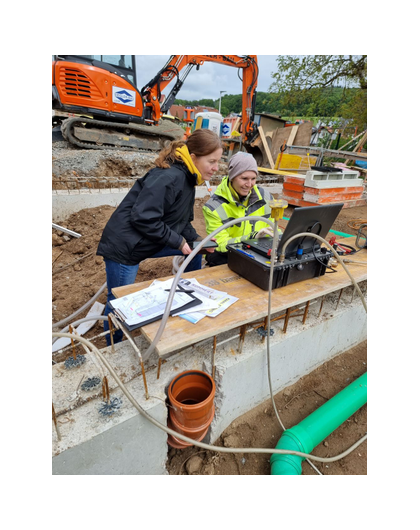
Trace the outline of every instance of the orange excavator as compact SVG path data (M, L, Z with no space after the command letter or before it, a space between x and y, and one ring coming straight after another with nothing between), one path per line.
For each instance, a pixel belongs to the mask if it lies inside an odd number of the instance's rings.
M181 139L184 135L184 130L170 120L162 119L163 115L168 112L191 69L195 66L198 70L205 62L214 62L242 70L242 122L241 133L244 144L248 144L257 133L254 115L258 70L257 55L172 55L166 64L149 83L139 91L136 84L135 55L54 55L52 65L52 92L53 126L60 125L63 137L70 143L83 148L102 149L106 148L160 150L167 140ZM168 96L164 99L162 92L175 79L175 83Z

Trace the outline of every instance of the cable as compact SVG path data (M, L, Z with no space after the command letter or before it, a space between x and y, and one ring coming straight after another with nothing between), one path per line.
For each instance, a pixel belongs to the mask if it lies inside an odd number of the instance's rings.
M357 283L353 277L338 253L327 241L318 235L314 234L306 234L310 237L313 237L323 242L333 253L336 258L343 267L353 284L358 294L361 299L366 312L367 312L367 306L366 301ZM280 257L280 263L283 263L285 258L285 250L290 242L297 238L302 237L306 233L299 233L289 238L282 246Z
M316 254L315 249L315 240L314 243L312 247L313 256L321 265L326 267L326 269L330 269L330 272L326 271L325 273L328 274L339 272L336 270L327 264L326 264L320 260Z
M100 288L94 296L85 304L71 315L56 323L53 323L52 326L53 329L56 328L63 326L63 325L68 323L71 319L78 315L86 309L91 304L96 301L96 300L105 289L107 287L107 283L105 282Z
M274 232L275 224L268 219L261 216L246 216L241 218L232 220L224 224L205 237L199 244L186 258L175 275L169 294L165 310L159 327L155 337L143 356L144 360L147 360L154 350L163 332L167 322L178 282L181 275L186 267L199 252L203 246L219 233L219 232L236 224L240 224L245 221L252 220L257 221L261 221L271 226Z
M271 303L272 291L274 268L274 263L276 259L277 254L278 238L278 233L276 227L273 230L273 244L272 248L270 264L269 285L268 300L267 331L267 365L268 377L271 400L274 410L275 414L280 425L284 432L286 429L282 422L278 413L276 405L274 400L274 396L272 388L271 372L270 351L270 338L271 316Z
M93 320L100 320L107 321L108 317L98 314L96 315L91 315L71 323L72 327L77 326L82 323ZM59 331L63 332L67 332L69 329L69 325L68 325ZM54 345L54 343L58 340L56 337L56 339L52 341L52 345Z
M366 224L367 224L367 219L354 219L347 222L347 226L350 228L351 228L356 231L358 231L361 225Z
M210 234L200 242L199 246L187 257L175 276L168 299L164 315L160 326L154 340L146 352L145 357L147 359L154 349L156 344L160 338L167 320L177 284L180 276L187 265L204 244L222 230L240 222L248 220L262 220L273 228L273 245L271 254L268 305L267 359L270 394L276 416L283 430L286 430L279 416L275 405L271 379L270 350L270 335L271 313L271 298L274 263L276 254L278 234L274 223L265 218L254 216L247 216L242 218L233 220L220 227ZM357 291L367 312L367 308L365 300L358 286L350 272L337 253L326 240L316 234L310 233L300 233L288 239L282 247L281 257L283 256L284 261L285 250L287 246L291 241L300 237L313 237L323 242L330 248L349 276Z
M160 429L177 438L201 448L212 451L230 453L239 453L289 454L320 462L333 462L341 459L348 455L367 439L367 434L342 453L333 457L324 458L300 452L277 449L257 448L231 448L212 446L189 438L165 426L146 413L127 389L106 359L96 347L87 340L77 335L53 332L53 337L66 337L75 339L87 345L92 349L109 371L123 392L139 413ZM220 227L203 239L196 248L186 258L174 278L160 326L153 341L146 352L144 358L147 359L154 349L162 334L167 321L179 278L186 267L205 244L222 230L247 220L260 220L272 227L273 231L273 249L277 240L278 235L275 224L268 219L257 216L247 216L242 218L233 220ZM270 275L268 309L267 358L270 393L277 418L282 428L286 430L278 414L274 401L271 379L270 352L271 297L275 254L273 250L270 265ZM282 247L280 262L284 261L286 247L294 239L305 236L313 237L322 241L330 248L349 276L357 291L367 312L366 302L357 283L333 247L326 241L316 234L300 233L288 239Z
M302 452L285 450L273 448L242 448L220 447L207 444L189 438L171 429L157 421L144 410L119 378L111 365L103 355L92 343L80 336L70 334L53 332L52 335L56 337L66 337L75 339L85 344L92 349L92 352L96 354L105 366L127 398L140 414L154 425L167 433L179 439L207 450L218 452L231 453L251 453L274 454L288 454L321 462L333 462L345 457L367 439L367 434L344 452L334 457L320 457Z

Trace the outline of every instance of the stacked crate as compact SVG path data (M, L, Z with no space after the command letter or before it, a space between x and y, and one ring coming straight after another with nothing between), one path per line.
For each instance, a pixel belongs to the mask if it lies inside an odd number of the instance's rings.
M364 187L361 179L358 178L358 173L353 171L338 173L324 173L316 171L307 171L306 175L285 175L283 186L283 197L289 204L297 206L311 206L323 204L338 203L344 203L345 208L356 206L366 205L366 201L363 197Z

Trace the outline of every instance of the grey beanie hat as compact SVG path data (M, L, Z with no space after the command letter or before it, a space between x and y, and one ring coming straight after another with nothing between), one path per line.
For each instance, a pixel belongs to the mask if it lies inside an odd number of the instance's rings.
M254 158L251 154L243 152L239 152L234 155L230 158L228 174L229 181L232 181L233 179L246 171L254 171L258 177L258 169L257 164Z

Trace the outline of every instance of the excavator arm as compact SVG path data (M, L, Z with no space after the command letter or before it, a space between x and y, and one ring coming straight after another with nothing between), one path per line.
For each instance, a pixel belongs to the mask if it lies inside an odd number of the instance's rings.
M161 120L162 115L168 111L193 66L197 68L208 61L242 69L242 137L244 142L250 142L257 131L254 122L254 111L258 74L257 55L171 55L166 64L150 82L138 92L136 84L135 56L53 55L52 72L52 90L53 124L61 123L61 131L64 139L70 143L82 148L101 149L105 148L124 149L138 149L158 151L169 141L183 138L186 132L176 124L166 120ZM176 80L168 97L162 102L162 91L172 80Z
M150 82L141 89L141 94L145 103L144 116L146 122L157 124L162 116L170 107L189 73L194 66L198 68L206 62L212 62L242 69L243 73L242 80L242 136L245 141L250 141L257 131L254 121L255 100L258 77L257 55L172 55L166 64ZM176 82L169 95L161 105L162 90L176 78Z

